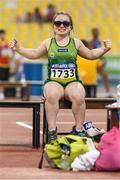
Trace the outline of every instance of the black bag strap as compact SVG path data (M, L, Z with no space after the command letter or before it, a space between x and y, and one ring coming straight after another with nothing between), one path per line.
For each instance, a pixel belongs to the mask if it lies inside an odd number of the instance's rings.
M43 147L42 152L40 159L39 166L37 166L41 169L42 169L44 157L44 149Z

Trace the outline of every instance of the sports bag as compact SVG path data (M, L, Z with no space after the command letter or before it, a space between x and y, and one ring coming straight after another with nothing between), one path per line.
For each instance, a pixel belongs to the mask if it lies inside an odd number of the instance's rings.
M116 127L113 127L110 131L106 133L102 136L99 144L98 149L100 151L100 155L96 162L94 170L95 169L97 171L103 171L101 170L108 171L120 171L120 129Z
M52 144L46 144L45 147L45 156L47 160L51 167L56 168L64 169L69 170L71 169L71 164L76 157L85 153L89 151L89 145L88 141L90 140L91 142L92 140L86 137L81 137L73 135L66 135L68 136L63 136L54 141L54 143Z

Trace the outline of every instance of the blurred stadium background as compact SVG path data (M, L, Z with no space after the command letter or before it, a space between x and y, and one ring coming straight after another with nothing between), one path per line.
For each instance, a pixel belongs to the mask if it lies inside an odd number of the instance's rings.
M108 39L112 40L112 48L110 52L106 56L106 69L109 74L110 84L114 92L114 87L120 79L120 52L119 54L120 46L120 34L119 30L120 20L120 0L54 0L0 0L0 29L5 29L7 32L7 36L8 40L15 38L20 42L22 46L31 48L38 47L44 39L52 36L52 30L51 23L37 23L33 22L29 23L22 22L17 24L15 21L15 17L24 15L25 13L29 11L33 12L37 6L44 15L44 13L46 8L49 3L55 5L57 11L64 11L70 13L73 18L74 25L74 29L73 33L77 38L91 40L91 34L90 32L92 27L99 27L100 31L101 40ZM33 63L31 69L31 62L27 61L24 61L25 72L27 80L39 81L43 81L46 77L46 65L45 61L41 60L41 62L37 61L34 61L34 66ZM40 95L42 91L36 84L34 88L31 92L31 95ZM102 87L101 78L98 77L98 86Z

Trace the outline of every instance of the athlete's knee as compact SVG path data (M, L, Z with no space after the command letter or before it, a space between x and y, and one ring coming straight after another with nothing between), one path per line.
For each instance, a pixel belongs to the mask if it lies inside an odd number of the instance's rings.
M50 102L51 103L53 103L57 100L59 100L59 94L56 92L50 91L49 93L45 94L45 96L46 100Z
M72 97L73 102L74 102L78 105L82 105L85 101L85 96L83 95L77 94L73 94Z
M85 102L85 98L81 97L75 97L74 101L75 101L76 104L80 106Z

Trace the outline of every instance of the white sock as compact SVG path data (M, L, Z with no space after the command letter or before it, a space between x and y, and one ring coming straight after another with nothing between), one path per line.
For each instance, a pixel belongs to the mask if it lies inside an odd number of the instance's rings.
M76 128L74 129L78 132L82 132L82 128L80 129L76 129Z
M49 131L55 131L56 129L57 128L53 128L49 129Z

